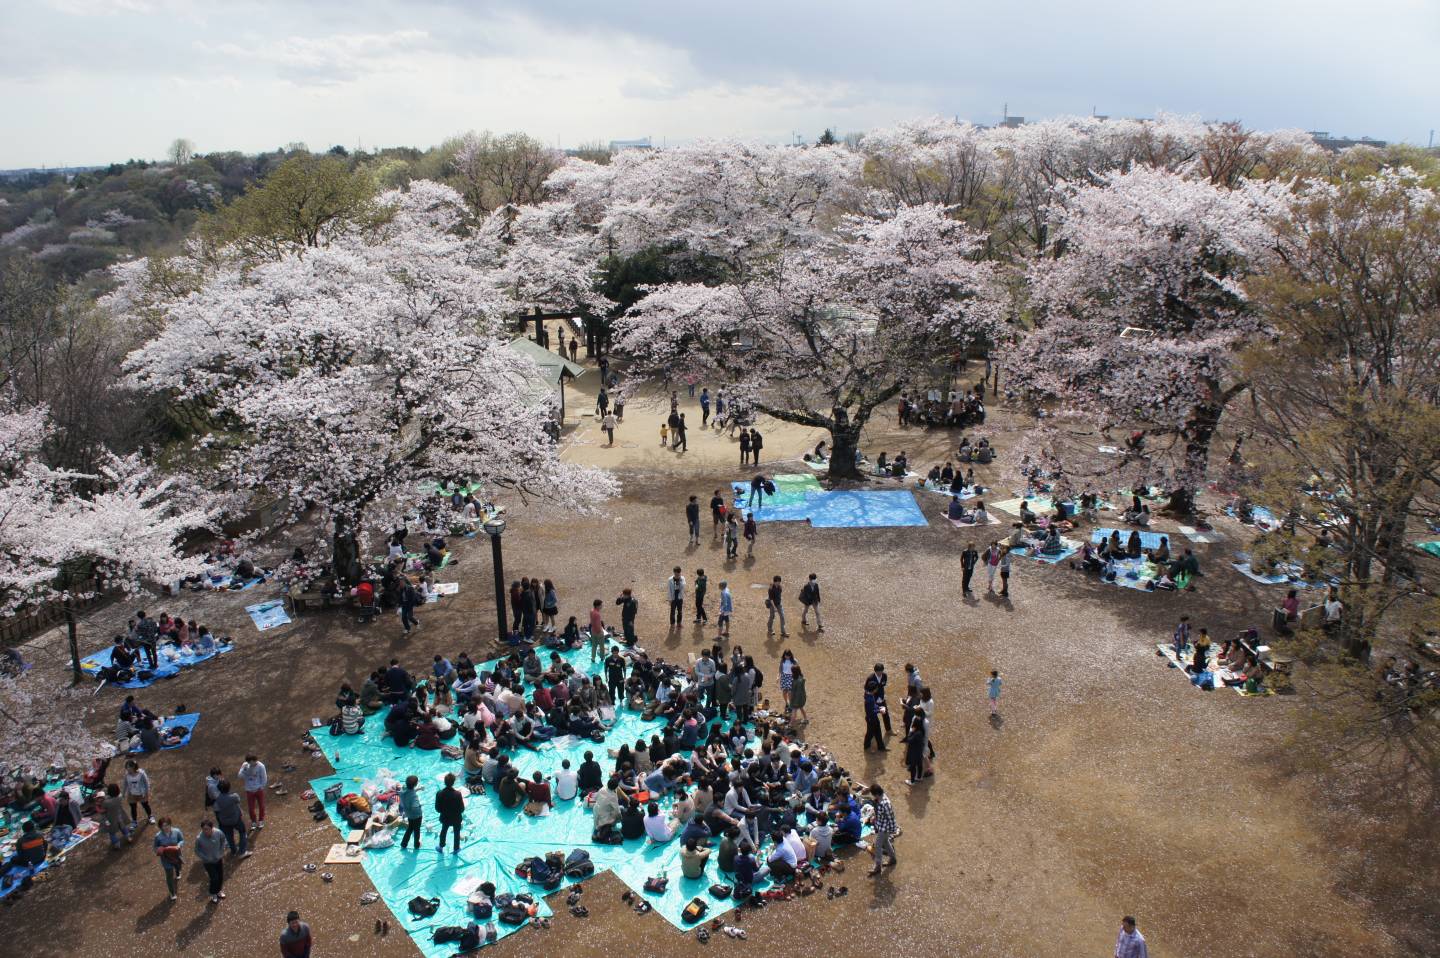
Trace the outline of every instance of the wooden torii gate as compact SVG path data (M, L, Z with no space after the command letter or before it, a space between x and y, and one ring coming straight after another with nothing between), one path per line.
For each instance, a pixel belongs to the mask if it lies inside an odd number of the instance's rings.
M545 321L553 319L581 319L585 332L585 358L597 358L602 351L608 351L608 333L601 318L585 311L572 311L546 312L535 306L533 312L519 316L522 334L527 335L536 343L549 349L549 338L544 326ZM534 325L533 333L529 328L532 321Z

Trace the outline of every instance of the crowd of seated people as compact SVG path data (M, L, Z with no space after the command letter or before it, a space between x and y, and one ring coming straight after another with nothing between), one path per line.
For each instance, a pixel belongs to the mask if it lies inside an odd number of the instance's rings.
M902 478L907 475L909 470L907 454L902 450L894 460L889 460L887 452L882 451L876 460L874 466L874 473L879 476L887 476L895 478Z
M984 525L989 523L989 515L983 500L978 500L974 509L966 509L958 496L952 495L947 511L947 516L950 520L966 524Z
M937 464L932 467L926 477L926 482L929 487L938 491L948 490L952 495L977 495L984 492L985 488L976 484L973 468L965 469L956 468L950 461L946 461L943 466Z
M957 459L963 463L975 462L981 464L988 464L994 460L996 451L987 438L981 437L973 445L968 436L962 436L957 451Z
M1126 523L1140 526L1142 528L1148 528L1150 524L1150 510L1148 504L1143 501L1138 491L1132 494L1131 506L1124 513L1124 519Z
M144 672L154 671L162 657L180 655L204 655L215 651L229 640L217 638L208 626L163 613L153 619L142 610L128 622L126 633L113 636L110 664L99 671L97 676L104 682L127 682Z
M594 842L617 844L631 837L653 843L682 842L690 868L703 873L711 854L718 870L733 874L739 895L765 877L783 881L831 858L833 848L861 839L863 799L849 775L824 753L791 742L784 717L770 713L767 700L755 701L760 671L738 645L727 655L718 645L704 650L691 667L672 665L638 650L608 645L598 675L589 676L552 652L544 659L535 649L519 650L481 671L463 654L454 662L436 655L431 677L416 681L396 659L373 673L358 693L346 682L336 700L341 709L361 715L370 707L386 708L384 734L405 747L437 748L454 739L472 794L490 793L503 806L543 815L559 802L583 801L592 809ZM577 770L565 763L553 780L536 770L522 771L525 754L556 734L572 734L603 743L618 706L660 721L647 738L586 752Z
M928 427L962 427L984 423L986 413L983 396L983 390L979 384L973 389L960 391L953 389L946 391L936 388L928 389L923 397L912 398L907 394L902 394L899 403L899 416L901 425L918 425Z

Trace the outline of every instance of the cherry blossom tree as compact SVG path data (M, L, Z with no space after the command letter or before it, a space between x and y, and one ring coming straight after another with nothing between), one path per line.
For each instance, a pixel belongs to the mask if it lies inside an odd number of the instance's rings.
M1035 326L1010 349L1005 359L1011 385L1034 398L1109 424L1138 421L1148 435L1143 450L1132 450L1126 462L1142 481L1165 482L1171 491L1173 508L1187 512L1193 507L1193 493L1206 476L1212 442L1227 406L1246 384L1234 375L1234 351L1262 328L1244 292L1243 280L1273 250L1274 232L1267 217L1280 207L1284 189L1272 184L1247 184L1234 191L1149 166L1136 166L1128 172L1107 174L1096 184L1058 188L1050 213L1057 254L1032 261L1029 271Z
M978 338L991 334L1000 316L989 267L972 259L979 237L935 206L904 207L888 218L850 216L831 234L808 244L774 247L767 259L736 273L732 281L715 285L671 284L655 288L617 322L618 342L642 376L667 377L693 371L716 376L733 396L773 418L828 430L832 439L831 478L860 478L856 457L860 432L875 408L895 396L909 379Z
M562 463L545 430L549 410L535 402L537 369L506 346L504 326L517 307L508 291L556 285L557 254L510 256L533 245L504 224L489 221L469 230L464 200L450 187L419 181L377 198L385 221L369 231L337 231L328 245L286 250L260 262L222 254L207 264L187 263L167 271L192 277L172 296L163 288L128 289L156 272L139 266L122 271L113 306L158 315L162 330L126 360L135 387L205 402L218 428L200 441L193 460L214 487L247 495L261 489L281 499L295 518L314 505L327 520L337 575L355 576L361 531L396 528L413 509L419 489L464 478L590 508L616 488L605 473ZM573 290L589 285L582 263L575 280L561 285Z
M177 543L186 532L207 524L208 515L187 496L178 494L175 481L159 477L138 459L110 457L92 474L53 470L42 462L38 453L50 427L44 408L12 409L0 413L0 551L0 614L11 615L37 603L58 602L65 606L73 671L77 682L81 675L73 602L96 592L120 591L139 593L146 583L166 584L200 572L201 561L178 554Z
M47 682L43 677L25 673L18 675L0 675L0 754L4 754L7 767L19 767L39 776L52 766L74 771L86 770L93 759L112 756L117 749L110 741L90 731L88 723L94 710L94 698L88 691Z

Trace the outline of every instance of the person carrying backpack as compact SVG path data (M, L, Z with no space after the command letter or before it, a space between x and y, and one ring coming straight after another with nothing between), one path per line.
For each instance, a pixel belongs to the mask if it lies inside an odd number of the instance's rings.
M808 615L812 612L815 616L817 632L821 633L825 632L820 612L820 590L817 574L811 573L799 593L799 598L802 604L802 628L806 627Z

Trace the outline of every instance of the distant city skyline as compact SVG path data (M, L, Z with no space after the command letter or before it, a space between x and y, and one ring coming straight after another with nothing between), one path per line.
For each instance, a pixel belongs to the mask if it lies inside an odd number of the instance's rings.
M1072 4L1035 0L1017 17L1011 11L931 0L885 4L801 0L769 5L750 0L693 9L650 3L595 4L578 0L422 0L403 4L376 0L235 0L222 6L172 0L0 0L0 96L6 104L0 168L102 165L127 159L159 159L176 136L192 140L199 150L258 152L301 141L313 149L433 145L466 129L521 130L559 147L649 137L657 146L722 136L773 142L812 141L828 126L839 135L936 113L993 125L1004 109L1031 120L1060 115L1152 116L1159 112L1241 122L1258 129L1292 128L1423 145L1440 121L1440 91L1432 65L1440 61L1440 0L1377 0L1364 6L1330 0L1273 0L1263 5L1220 0L1202 9L1118 1L1080 15Z

